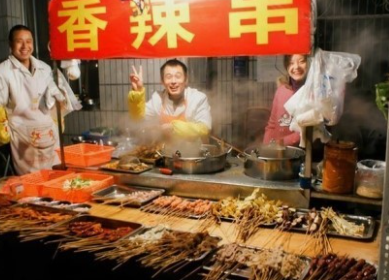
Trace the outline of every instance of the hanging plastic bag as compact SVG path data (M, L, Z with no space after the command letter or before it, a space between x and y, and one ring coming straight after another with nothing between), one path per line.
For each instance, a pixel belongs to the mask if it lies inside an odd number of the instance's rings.
M330 134L326 131L325 126L332 126L337 124L343 112L345 89L346 84L354 80L357 76L357 70L360 64L361 60L359 55L347 53L323 51L317 48L310 67L305 84L287 101L284 107L293 118L290 128L293 131L302 132L304 127L311 126L316 126L315 132L321 132L313 137L320 138L326 142ZM305 147L304 141L303 137L299 146Z
M0 146L7 144L10 142L10 138L8 122L7 114L5 108L2 106L0 106Z

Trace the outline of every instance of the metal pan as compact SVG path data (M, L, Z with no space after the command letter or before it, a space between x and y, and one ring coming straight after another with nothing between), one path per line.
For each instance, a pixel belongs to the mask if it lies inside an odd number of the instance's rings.
M172 209L169 207L160 207L156 205L150 204L143 206L139 209L142 211L150 213L158 214L162 213L166 215L171 209L171 214L176 216L197 219L205 218L208 214L208 212L203 213L201 214L197 214L190 211L185 210L181 211ZM183 198L181 197L184 200L186 200L190 202L196 201L196 199ZM170 196L165 196L168 197Z
M246 266L243 264L241 265L236 267L235 269L229 270L224 271L224 273L229 278L225 278L228 279L232 278L235 279L250 279L250 275L252 277L251 268ZM309 266L311 259L305 256L299 256L299 257L304 264L303 273L302 271L301 279L304 278L309 271L310 266ZM208 261L203 267L204 270L209 271L214 270L212 269L218 265L218 261L216 259L216 255L213 255L213 258ZM257 247L242 245L238 244L239 248L240 247L254 252L252 253L255 254L255 252L261 252L269 249L265 249ZM224 246L219 247L219 251L221 249L226 245L222 245Z
M343 214L343 218L358 225L364 224L364 231L362 236L357 236L341 234L336 231L330 224L327 234L329 236L359 240L371 240L374 236L376 226L376 222L373 217L369 216L363 216ZM306 229L303 225L298 227L294 227L289 230L291 231L306 232ZM307 209L297 209L297 215L305 215L310 211Z
M200 261L204 259L208 256L215 250L218 248L214 248L216 249L206 251L201 254L201 255L193 257L187 258L186 257L185 261L192 262ZM135 238L144 234L153 229L153 227L143 227L135 233L131 235L131 238ZM218 243L222 240L220 237L216 236L209 236L213 239ZM169 232L174 232L185 233L184 231L180 231L169 229L166 228L165 230ZM153 240L153 241L157 241L160 239L155 239L157 240Z
M128 173L133 174L139 174L147 171L152 169L154 167L151 165L147 165L142 168L139 170L133 170L120 168L118 167L119 161L120 160L115 160L117 161L112 161L99 167L101 168L99 169L111 171Z
M136 192L143 192L146 194L148 194L146 199L132 199L129 201L125 201L125 205L130 206L139 207L146 204L152 200L162 195L165 191L164 189L148 188L138 187L139 186L133 187L128 187L113 185L112 186L96 192L92 194L92 199L96 202L109 202L107 204L117 205L121 205L120 198L129 197ZM112 201L117 198L119 198L117 201ZM110 202L107 200L113 200Z
M100 223L103 228L110 229L116 229L122 227L129 227L133 230L128 234L124 236L123 237L123 238L136 233L137 231L143 227L143 225L139 223L129 222L127 221L117 220L89 215L79 215L79 216L72 218L74 219L69 220L65 223L61 224L61 226L66 225L70 225L71 223L80 222L91 222ZM75 238L83 238L81 237L76 237L69 234L69 236L71 236Z

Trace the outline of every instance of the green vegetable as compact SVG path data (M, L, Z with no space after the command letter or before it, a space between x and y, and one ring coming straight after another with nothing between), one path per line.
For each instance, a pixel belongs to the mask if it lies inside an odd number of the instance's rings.
M389 82L383 82L385 83L380 83L375 85L376 93L376 104L378 108L384 115L386 120L388 119L388 108L389 88Z
M83 179L78 177L70 180L66 180L63 185L63 189L66 190L83 189L81 188L87 187L91 185L93 181L92 179Z

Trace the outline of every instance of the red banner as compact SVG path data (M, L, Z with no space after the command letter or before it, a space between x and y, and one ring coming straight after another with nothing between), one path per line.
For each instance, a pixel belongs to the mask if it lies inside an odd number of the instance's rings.
M49 11L51 54L54 59L94 59L126 57L152 58L190 56L220 56L263 55L305 53L310 51L311 8L310 0L50 0Z

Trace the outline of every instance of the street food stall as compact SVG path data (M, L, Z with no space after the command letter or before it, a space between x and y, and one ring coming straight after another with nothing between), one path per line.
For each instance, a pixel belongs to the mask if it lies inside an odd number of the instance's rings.
M164 146L155 150L151 158L135 152L112 160L113 147L83 143L62 147L58 152L66 170L41 171L4 184L3 188L8 187L20 203L0 212L1 234L15 234L25 244L38 240L41 246L52 246L49 251L58 250L59 261L53 264L55 268L66 270L63 264L71 263L69 270L73 272L75 259L88 267L104 265L95 272L81 270L83 275L98 275L118 279L129 273L148 280L154 276L169 279L182 279L186 277L196 279L321 279L326 269L314 262L349 265L342 271L334 271L341 276L362 273L365 279L377 279L377 272L383 274L385 254L380 253L380 242L385 243L387 197L383 196L383 224L368 216L337 213L331 208L311 209L312 188L302 188L299 176L304 159L307 172L303 177L310 177L309 149L285 147L281 150L271 149L249 148L233 156L232 151L237 149L223 140L188 151ZM310 49L310 1L294 1L295 8L281 9L274 15L267 9L268 17L284 16L289 23L268 25L279 31L276 46L262 43L270 38L257 34L257 41L242 35L249 32L240 25L246 19L241 9L249 8L238 1L231 1L233 11L229 11L229 1L194 1L190 3L193 14L186 14L188 6L182 5L178 11L187 17L181 18L179 23L193 24L192 33L183 29L172 38L161 39L166 48L153 48L162 34L147 35L134 28L138 32L123 32L123 22L146 24L141 18L152 11L158 13L152 1L98 1L88 4L77 1L51 0L52 55L54 59L74 58L143 57L254 55L290 53L308 53ZM263 265L266 259L275 258L286 259L292 255L297 258L295 267L302 271L298 274L280 274L274 266ZM48 210L53 215L63 217L65 222L54 221L50 215L48 224L32 219L27 222L18 213L33 212L34 217ZM169 226L169 230L163 234L165 243L149 243L143 235L161 225ZM83 30L76 30L70 21L75 18L78 10L99 20L82 17ZM227 40L223 41L224 32L205 32L198 30L205 22L219 30L231 29ZM124 234L105 242L91 237L118 230ZM200 247L183 241L199 240L201 245L204 237L208 246L198 252L190 249ZM94 30L94 35L76 36L78 31ZM12 244L24 250L11 235L0 242L12 240ZM231 23L229 27L219 19L228 14ZM161 13L174 17L168 6ZM80 260L76 251L89 253ZM113 268L128 268L115 275ZM183 48L174 46L174 42L189 46ZM142 35L149 39L150 44L143 43ZM153 269L153 276L144 272L149 268ZM334 279L334 274L326 274L327 279ZM196 36L208 45L198 43ZM263 259L256 262L253 255ZM54 275L50 268L48 279ZM87 18L93 25L84 24ZM163 245L170 250L161 251ZM44 264L50 265L46 256ZM91 228L79 228L88 224ZM11 246L4 252L9 254Z

